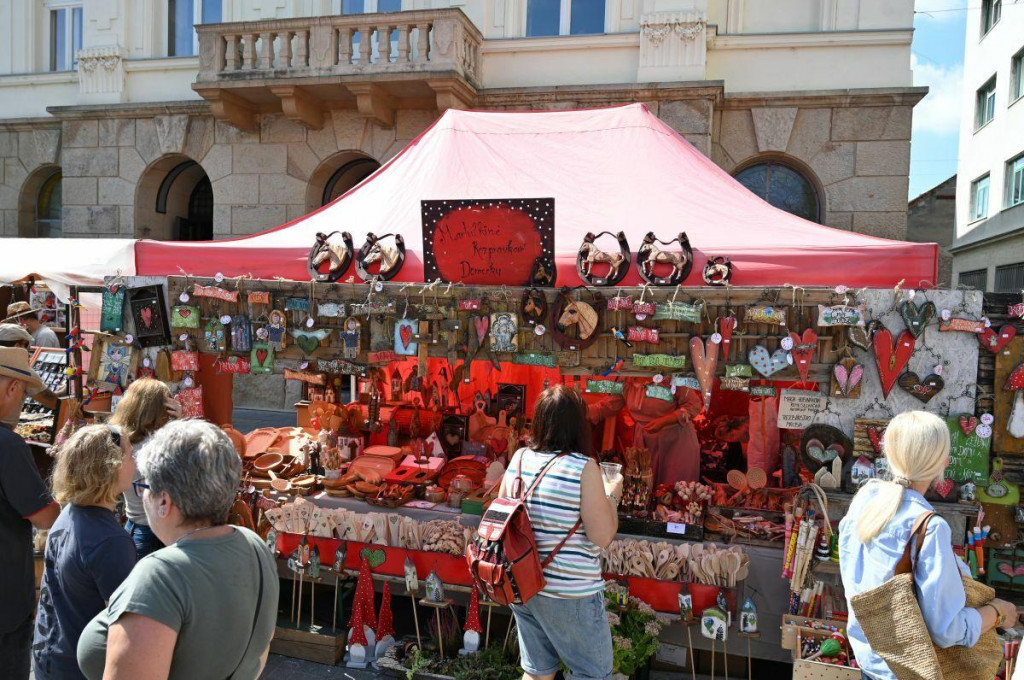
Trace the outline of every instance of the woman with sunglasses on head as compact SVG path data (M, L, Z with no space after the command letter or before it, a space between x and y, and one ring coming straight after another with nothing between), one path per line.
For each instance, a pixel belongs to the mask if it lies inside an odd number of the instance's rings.
M174 421L159 430L137 460L144 481L134 483L142 491L143 505L153 531L166 547L144 558L110 599L109 606L88 624L79 641L78 658L82 670L89 680L136 680L214 678L254 679L259 676L267 657L277 617L279 586L277 566L269 549L255 532L226 524L241 477L241 461L229 437L215 425L197 420Z
M127 439L122 437L116 428L104 425L95 425L82 428L58 449L52 481L53 496L65 506L47 536L44 571L37 612L33 648L35 676L38 680L82 678L77 661L77 644L83 628L103 607L131 571L136 562L134 545L121 527L114 513L115 501L132 483L135 467Z
M169 389L165 383L154 379L139 379L132 383L118 403L110 423L119 427L130 442L134 458L137 460L155 432L180 414L180 405L172 397ZM125 528L134 542L139 559L165 546L151 531L143 506L141 497L132 487L124 492L127 521ZM137 472L135 482L142 478Z

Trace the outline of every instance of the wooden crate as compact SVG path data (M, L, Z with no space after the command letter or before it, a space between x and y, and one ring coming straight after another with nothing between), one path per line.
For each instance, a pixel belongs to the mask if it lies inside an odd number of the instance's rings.
M315 633L307 630L299 630L285 626L277 626L270 647L271 653L297 658L328 665L336 665L344 654L346 645L345 634L336 635Z

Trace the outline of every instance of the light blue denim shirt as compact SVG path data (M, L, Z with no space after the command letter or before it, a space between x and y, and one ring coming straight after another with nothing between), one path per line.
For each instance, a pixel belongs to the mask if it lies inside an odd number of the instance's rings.
M981 617L977 610L965 607L966 598L960 574L969 574L969 569L953 552L949 525L937 515L930 522L915 567L915 584L925 623L934 643L943 648L956 645L973 646L978 641L981 631ZM875 539L866 544L861 543L856 534L857 521L877 492L877 484L870 484L855 497L846 516L840 523L839 549L841 575L847 599L881 585L894 576L895 568L903 553L915 520L923 513L933 509L921 494L909 489L905 490L902 503L894 517ZM854 615L853 608L849 606L848 639L861 669L869 676L877 680L896 680L884 661L872 651Z

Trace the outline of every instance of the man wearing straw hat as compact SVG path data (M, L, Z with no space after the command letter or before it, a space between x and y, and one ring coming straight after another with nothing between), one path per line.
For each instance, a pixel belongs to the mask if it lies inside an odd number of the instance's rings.
M42 310L38 308L32 308L28 302L19 301L7 306L7 318L3 321L17 323L28 330L33 337L32 345L36 347L57 348L63 347L53 330L41 323L39 319L39 314Z
M5 323L0 323L0 347L18 347L29 350L34 341L33 336L24 328L17 324ZM32 388L27 389L28 396L37 402L52 410L56 410L59 406L59 396L46 387L40 390ZM65 390L61 389L61 395L65 394Z
M30 366L28 352L22 348L0 347L0 557L0 579L5 593L0 600L0 657L6 666L7 678L29 678L34 604L34 567L32 551L32 528L49 529L59 515L60 508L53 500L39 474L28 446L11 428L10 421L17 422L27 389L42 389L43 383Z

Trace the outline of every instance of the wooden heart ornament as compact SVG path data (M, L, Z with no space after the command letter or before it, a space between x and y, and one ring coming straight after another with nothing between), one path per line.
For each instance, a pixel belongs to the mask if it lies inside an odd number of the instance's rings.
M383 565L386 560L386 554L384 550L380 549L373 549L368 547L362 549L360 552L360 558L365 559L371 568L375 568Z
M814 473L823 468L832 468L834 464L837 470L841 470L841 465L848 459L853 447L853 443L843 431L833 426L815 423L805 428L801 438L801 457L804 464L810 472Z
M907 330L916 338L920 337L924 332L929 322L936 315L936 308L933 302L926 302L919 306L916 305L910 301L904 301L900 307L900 313L907 327Z
M813 329L806 329L802 335L792 332L788 335L793 343L793 347L791 351L792 358L803 381L807 381L813 357L817 347L818 336Z
M850 343L859 348L866 351L870 350L873 337L877 331L884 327L880 320L875 319L863 326L852 326L848 327L848 336Z
M691 358L695 372L701 387L705 411L709 410L718 359L719 344L712 342L710 338L705 342L698 335L690 339Z
M881 328L875 334L872 340L876 364L879 374L883 394L886 398L895 384L900 374L905 370L914 351L916 341L914 336L908 331L901 332L894 345L891 331L886 328Z
M861 382L865 367L859 363L852 356L841 360L833 366L831 395L838 398L859 398Z
M938 374L930 374L921 379L915 372L907 372L899 375L898 382L901 388L923 403L930 401L944 386L944 380Z
M787 354L785 350L779 349L770 355L768 351L763 345L757 345L748 352L748 360L752 367L766 378L770 378L774 374L788 367L789 363L787 359Z
M883 439L886 428L879 428L875 426L867 426L867 432L872 448L877 456L883 454Z
M721 355L727 363L729 361L731 344L731 338L733 331L737 325L736 317L730 316L718 318L718 331L722 338L721 343Z
M1004 348L1013 340L1016 335L1016 327L1011 324L1006 324L997 332L990 328L986 328L977 336L980 344L991 353L996 354Z
M959 416L958 423L959 421L959 426L964 435L969 437L973 434L978 424L978 418L974 416L965 414Z

